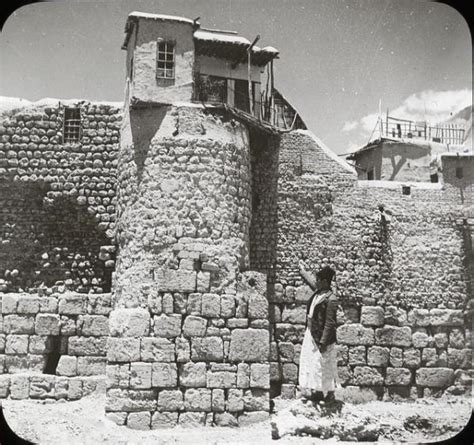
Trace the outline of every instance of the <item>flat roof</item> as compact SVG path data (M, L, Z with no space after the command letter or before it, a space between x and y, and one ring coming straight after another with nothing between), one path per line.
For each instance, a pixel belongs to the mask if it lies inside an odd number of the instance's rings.
M125 40L121 49L126 49L133 27L133 23L139 19L145 19L183 23L193 25L196 29L193 35L196 46L196 53L209 56L229 59L237 62L246 59L247 49L251 45L251 41L233 31L216 30L207 28L200 28L199 22L184 17L160 14L155 14L133 11L128 15L125 28ZM279 52L276 48L269 46L263 48L253 45L251 53L251 62L259 66L263 66L273 59L278 57Z

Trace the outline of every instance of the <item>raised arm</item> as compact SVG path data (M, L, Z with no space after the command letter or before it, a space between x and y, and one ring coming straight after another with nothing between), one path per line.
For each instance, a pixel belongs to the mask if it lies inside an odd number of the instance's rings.
M316 290L316 280L313 274L305 270L305 266L303 261L299 261L299 272L300 274L310 287L314 290Z

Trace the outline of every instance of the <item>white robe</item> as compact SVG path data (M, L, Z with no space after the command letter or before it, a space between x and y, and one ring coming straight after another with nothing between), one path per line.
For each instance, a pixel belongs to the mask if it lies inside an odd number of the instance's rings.
M322 354L311 333L309 324L306 328L300 356L299 373L299 385L300 389L304 395L310 395L311 392L317 391L321 391L326 395L328 391L334 391L338 384L337 363L337 353L335 344L330 344ZM328 297L328 293L324 293L315 297L312 302L308 315L311 320L316 306L324 301Z

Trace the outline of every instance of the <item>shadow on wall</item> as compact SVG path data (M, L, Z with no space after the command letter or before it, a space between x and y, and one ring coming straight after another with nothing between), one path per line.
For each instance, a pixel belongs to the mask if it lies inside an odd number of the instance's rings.
M250 269L267 274L268 293L273 293L275 278L277 255L278 219L277 202L277 191L279 160L279 139L254 130L249 131L251 161L251 189L252 211L249 237L250 241L250 256L249 261Z
M134 149L134 158L137 168L138 183L142 178L145 160L146 160L150 147L151 141L159 129L170 107L164 106L163 107L143 108L135 108L130 111L130 120Z
M3 198L0 213L0 237L2 244L0 252L0 277L3 281L2 286L6 291L25 290L33 290L41 286L51 287L57 284L63 284L69 289L81 292L91 291L98 293L110 291L113 267L106 267L105 262L99 259L101 247L110 245L110 240L98 228L98 221L85 208L77 205L75 199L65 198L56 200L52 206L44 206L43 199L46 194L45 186L37 183L4 182L0 184L0 194Z

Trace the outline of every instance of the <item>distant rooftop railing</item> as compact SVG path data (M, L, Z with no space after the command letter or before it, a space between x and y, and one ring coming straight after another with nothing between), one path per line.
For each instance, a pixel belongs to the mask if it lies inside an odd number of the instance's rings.
M394 138L416 138L434 142L449 144L463 144L465 135L465 129L453 124L431 126L426 122L419 122L401 119L387 115L385 122L379 120L381 137Z

